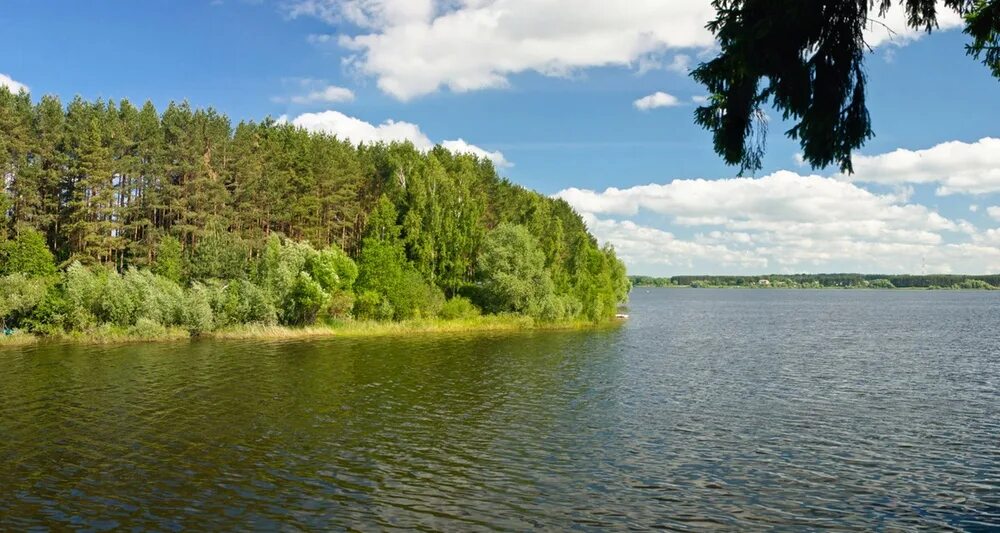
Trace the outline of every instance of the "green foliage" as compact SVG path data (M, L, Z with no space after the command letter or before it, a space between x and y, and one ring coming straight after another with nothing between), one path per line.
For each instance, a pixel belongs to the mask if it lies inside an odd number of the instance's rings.
M214 318L209 298L209 291L203 284L195 282L185 296L183 319L183 325L192 335L196 335L213 330Z
M189 275L192 280L221 279L231 280L247 277L247 271L246 267L249 254L249 250L243 240L232 234L216 234L212 233L199 240L193 247L189 262Z
M790 275L746 276L675 276L671 278L654 278L647 276L634 276L630 279L635 285L644 287L655 286L728 287L761 287L760 279L768 279L770 287L797 288L939 288L943 287L960 288L986 289L1000 285L1000 275L990 275L974 276L937 274L925 275L844 274L794 274Z
M330 297L321 284L315 280L306 272L299 272L286 299L285 322L294 325L310 324L314 322L318 314L329 302Z
M785 135L800 142L804 160L816 168L835 163L845 172L852 171L851 152L873 136L866 100L866 78L863 59L868 49L864 35L876 13L871 12L876 5L880 16L891 6L892 0L829 0L804 2L799 0L713 0L717 17L707 25L720 43L720 55L694 69L692 77L705 85L711 95L707 104L695 110L695 122L712 132L715 151L729 164L740 166L741 171L761 169L767 123L763 107L772 104L782 117L796 123ZM1000 0L944 0L943 4L966 15L966 33L974 38L967 52L981 58L1000 78L1000 52L996 51L1000 32ZM929 31L937 26L937 0L896 0L906 8L908 26Z
M510 312L526 314L532 316L540 316L547 307L556 307L551 299L555 288L545 268L545 258L536 238L524 227L505 223L488 233L483 243L478 262L486 297L485 308L492 312Z
M956 285L961 289L984 290L992 290L997 288L982 280L974 279L967 279Z
M273 325L277 323L277 312L269 294L263 289L248 280L235 280L227 282L213 280L205 284L216 327L222 327L246 324Z
M439 312L441 318L450 320L474 318L481 315L481 311L469 299L461 296L456 296L446 301L442 306Z
M0 277L0 292L3 296L0 300L0 322L7 326L18 326L43 300L47 291L47 284L45 280L40 278L31 278L22 273L19 272Z
M565 201L548 198L502 179L488 160L439 148L424 153L408 143L353 145L347 141L269 120L236 124L214 110L172 103L160 114L149 101L139 108L128 102L74 100L66 105L53 96L35 101L0 87L0 173L5 177L0 194L0 276L16 273L43 280L44 292L30 292L32 307L19 304L7 317L38 333L74 332L153 335L185 328L194 333L243 324L305 325L335 317L389 320L472 314L476 308L456 296L465 294L488 311L522 313L546 320L607 316L610 301L620 300L628 291L623 269L611 250L600 250L580 217ZM529 251L529 263L503 267L497 249L485 250L486 233L495 227L520 226L521 248ZM11 294L29 286L11 277ZM70 264L62 273L55 265Z
M13 240L0 242L0 276L10 274L19 273L31 277L48 276L55 273L54 256L49 250L42 234L30 227L23 227Z
M156 249L156 256L152 266L153 272L170 280L179 283L183 278L183 258L182 249L180 241L171 236L167 235L160 239Z
M394 315L394 310L387 297L373 290L366 290L359 293L354 304L354 313L357 318L369 320L391 320Z

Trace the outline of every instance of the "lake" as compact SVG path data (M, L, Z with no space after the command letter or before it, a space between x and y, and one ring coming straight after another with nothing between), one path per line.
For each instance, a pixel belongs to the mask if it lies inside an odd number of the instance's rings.
M444 335L280 342L206 341L120 346L43 346L0 349L0 530L47 526L55 528L240 529L381 529L394 526L452 530L552 528L787 529L913 529L986 531L1000 527L1000 292L919 291L643 289L634 290L628 322L615 330Z

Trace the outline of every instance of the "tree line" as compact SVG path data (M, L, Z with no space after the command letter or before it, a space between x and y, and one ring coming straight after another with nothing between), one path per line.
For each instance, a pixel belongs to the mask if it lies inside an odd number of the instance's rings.
M988 289L1000 288L1000 274L988 275L953 275L947 274L909 275L862 274L852 273L766 275L750 276L699 276L693 275L666 277L638 276L629 276L631 283L637 287L674 287L678 286L699 287L758 287L765 286L773 288L921 288Z
M623 265L609 246L601 247L568 203L530 191L499 176L489 160L436 148L424 153L409 143L353 144L347 140L270 120L236 123L212 109L195 109L186 103L172 103L160 113L149 101L139 108L127 101L86 101L78 97L65 105L54 95L38 100L0 88L0 289L5 296L0 315L8 324L38 331L81 331L104 324L186 326L193 332L240 323L306 324L336 318L392 320L437 316L456 317L484 312L528 315L543 320L606 320L627 296L629 285Z

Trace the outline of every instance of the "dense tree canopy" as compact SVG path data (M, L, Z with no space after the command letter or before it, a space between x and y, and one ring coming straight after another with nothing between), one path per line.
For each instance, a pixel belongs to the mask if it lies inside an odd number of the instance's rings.
M711 92L708 103L695 111L695 121L712 132L715 150L728 163L750 171L761 169L767 125L763 108L770 103L784 118L795 123L785 134L799 141L805 161L818 168L835 163L846 172L852 171L851 153L873 135L866 99L865 53L869 50L863 34L875 14L884 14L893 0L714 0L717 16L708 26L720 42L720 55L698 67L691 74ZM967 34L973 39L966 52L984 62L1000 79L1000 0L944 0L943 5L964 14ZM929 31L937 27L938 0L896 0L905 6L909 26Z
M193 333L244 323L300 325L333 318L390 319L475 316L481 310L526 314L543 320L608 318L628 291L624 268L611 249L600 249L579 216L566 202L534 193L500 178L490 161L437 148L423 153L410 144L353 145L347 141L269 120L236 124L217 112L171 103L160 115L149 102L138 108L127 102L87 102L77 97L65 107L53 96L38 100L0 88L0 283L11 299L0 311L0 319L33 330L83 330L104 324L125 328L185 327ZM489 244L512 232L518 236L517 250L530 252L531 277L544 291L528 304L500 305L491 297L502 261L519 264L520 258Z

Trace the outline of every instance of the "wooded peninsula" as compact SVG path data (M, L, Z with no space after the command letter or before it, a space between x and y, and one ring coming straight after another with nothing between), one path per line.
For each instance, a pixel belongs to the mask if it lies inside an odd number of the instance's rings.
M568 203L533 192L501 178L490 161L437 147L425 153L408 143L360 144L272 120L236 124L213 109L194 109L186 103L172 103L160 114L152 104L74 99L67 106L51 95L38 100L0 88L0 218L0 317L7 335L150 338L272 328L359 323L451 320L477 327L495 327L504 320L517 326L610 321L630 289L624 266L610 246L601 247Z

